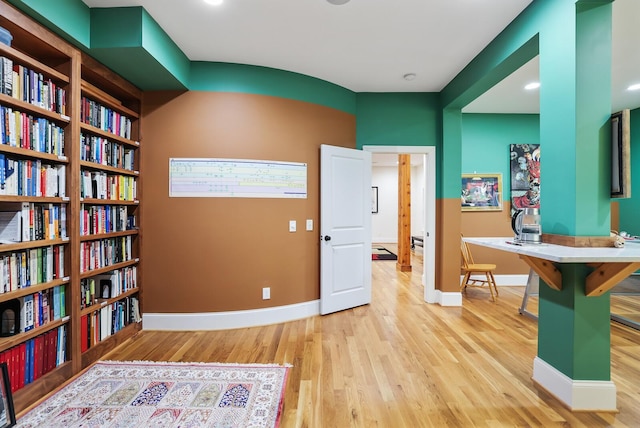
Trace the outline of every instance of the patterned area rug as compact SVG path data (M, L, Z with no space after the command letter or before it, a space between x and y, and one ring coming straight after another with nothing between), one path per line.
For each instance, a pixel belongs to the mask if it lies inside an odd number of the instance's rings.
M214 427L218 428L245 427L278 427L282 410L284 392L289 366L267 365L244 365L212 363L173 363L100 361L79 377L18 420L17 427Z
M396 255L387 249L383 247L374 247L376 246L372 247L372 260L397 260L397 255Z

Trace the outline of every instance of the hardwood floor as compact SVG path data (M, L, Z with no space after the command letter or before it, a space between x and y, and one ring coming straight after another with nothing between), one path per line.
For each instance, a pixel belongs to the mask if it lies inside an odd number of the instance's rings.
M491 302L488 290L471 288L463 298L464 306L460 308L445 308L424 303L420 279L422 272L419 256L414 256L413 273L396 272L395 261L373 261L373 303L327 316L318 316L283 324L224 331L179 333L143 331L105 357L114 360L140 360L263 363L293 363L286 390L282 427L340 428L345 427L490 427L513 426L636 427L640 425L640 333L612 322L612 379L617 387L618 413L571 412L553 398L535 388L531 379L537 344L537 321L518 314L524 287L499 287L500 295L495 304Z

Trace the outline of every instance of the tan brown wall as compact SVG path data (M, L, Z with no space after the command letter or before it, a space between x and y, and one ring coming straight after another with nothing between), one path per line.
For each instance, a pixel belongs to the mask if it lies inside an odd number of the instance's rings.
M241 310L285 305L319 299L319 151L321 143L355 148L355 115L308 103L268 96L234 93L188 92L180 94L172 92L145 93L142 122L142 189L144 194L142 222L144 285L144 313L207 312ZM216 198L168 198L168 166L170 157L235 158L306 162L308 166L308 198L304 199ZM262 287L271 287L271 300L262 300ZM305 219L314 219L314 232L305 231ZM288 232L289 220L297 220L297 233Z
M494 212L490 211L468 212L462 212L462 220L461 231L464 236L471 237L513 237L514 233L511 227L510 206L510 202L504 202L503 211ZM474 245L470 245L470 249L473 255L475 263L493 263L497 265L495 273L499 275L508 275L529 274L529 267L516 254Z
M460 251L460 198L455 198L451 199L436 199L436 269L435 276L436 288L444 292L455 292L459 291L460 281L461 252Z
M616 230L614 231L620 232L619 225L619 203L617 202L611 202L611 230Z

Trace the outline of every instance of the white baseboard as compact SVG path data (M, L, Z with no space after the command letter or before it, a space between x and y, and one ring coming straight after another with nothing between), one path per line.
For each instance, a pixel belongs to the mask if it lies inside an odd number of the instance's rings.
M462 307L462 294L459 292L443 292L439 290L435 290L436 295L435 302L442 306L451 307Z
M494 275L495 280L497 286L526 286L528 278L528 274L520 274L522 275L514 274L510 274L508 275L505 274L501 275ZM485 279L483 275L472 275L471 278ZM460 275L460 280L462 281L464 275Z
M315 300L298 304L252 310L219 312L213 313L145 313L142 318L143 324L143 330L162 330L185 331L208 330L223 330L259 326L285 322L306 318L320 314L320 300Z
M538 357L534 358L533 379L535 383L545 389L573 411L616 411L616 389L615 384L611 381L573 380L550 365Z

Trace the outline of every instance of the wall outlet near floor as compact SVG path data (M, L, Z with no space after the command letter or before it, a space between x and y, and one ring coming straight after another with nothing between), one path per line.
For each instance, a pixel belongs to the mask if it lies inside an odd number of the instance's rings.
M270 287L264 287L262 290L262 296L263 300L269 300L270 298Z

